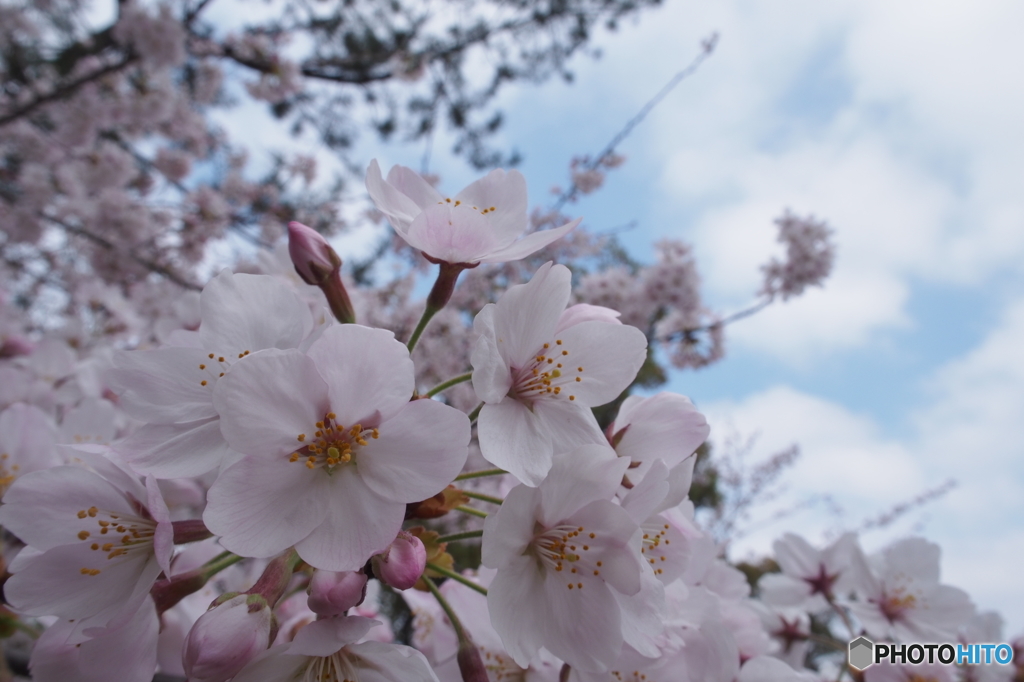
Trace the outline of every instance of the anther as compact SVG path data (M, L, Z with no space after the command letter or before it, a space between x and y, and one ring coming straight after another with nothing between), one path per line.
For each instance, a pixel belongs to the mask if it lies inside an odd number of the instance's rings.
M225 358L223 356L219 356L218 358L218 362L222 363L225 362Z
M89 531L83 530L78 533L78 536L80 540L84 540L88 538L90 535Z
M208 384L207 380L203 380L199 383L201 383L201 386L205 386Z
M205 370L206 366L205 364L200 364L198 369Z
M92 517L96 516L98 512L98 508L94 506L92 506L87 510L88 516Z
M208 358L212 359L216 356L212 353L210 353L209 355L208 353Z
M304 435L306 434L300 434L297 436L297 440L300 442L304 442L306 436Z

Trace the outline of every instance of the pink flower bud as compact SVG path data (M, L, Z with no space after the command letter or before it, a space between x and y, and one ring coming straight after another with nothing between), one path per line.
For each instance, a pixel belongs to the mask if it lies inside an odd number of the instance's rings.
M340 267L342 263L340 258L324 238L316 231L300 223L293 221L288 224L289 244L289 253L296 271L303 281L311 285L321 285L326 278Z
M489 676L478 649L474 643L468 637L460 643L457 655L457 663L464 682L489 682Z
M374 574L380 581L396 589L403 590L410 588L415 584L424 571L426 564L426 551L422 542L415 536L405 531L400 531L396 538L385 552L373 556L371 560Z
M198 619L186 636L183 649L183 668L191 682L224 682L240 671L250 660L269 647L273 628L273 612L264 598L258 595L239 594L210 609Z
M323 570L316 570L311 578L308 589L308 607L319 616L328 617L344 615L349 609L361 603L366 595L367 576L359 571L336 572Z

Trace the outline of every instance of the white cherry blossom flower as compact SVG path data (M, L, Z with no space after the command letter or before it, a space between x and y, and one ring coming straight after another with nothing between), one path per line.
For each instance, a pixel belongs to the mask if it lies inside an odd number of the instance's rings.
M474 390L484 403L478 424L481 453L487 460L508 471L528 485L537 486L550 469L554 453L567 452L582 444L606 442L589 408L612 401L630 384L646 357L646 338L640 330L617 323L614 311L593 306L565 308L570 296L570 271L564 265L543 264L529 283L510 287L496 303L485 306L474 320L474 329L479 335L472 357Z
M434 262L458 264L497 263L521 259L552 243L576 227L580 218L560 227L521 237L528 227L526 179L517 171L495 170L465 188L453 197L444 197L418 174L404 166L393 166L385 181L377 161L373 160L368 169L366 179L367 190L379 210L386 215L400 237Z
M372 554L386 550L401 529L407 503L423 500L443 490L461 470L469 453L470 427L466 414L431 399L409 401L414 389L413 367L407 349L388 331L350 324L329 327L307 352L270 350L254 353L219 382L213 394L224 436L231 448L247 455L223 471L210 490L204 520L228 550L247 556L268 557L294 545L300 556L313 567L334 571L358 570Z
M439 682L422 653L406 646L369 641L357 643L377 621L356 616L340 618L330 618L312 622L300 629L291 642L273 647L256 658L233 678L233 682L266 682L270 680L314 680L318 682L342 682L360 680L379 682Z
M498 571L487 594L492 623L508 652L520 667L526 667L542 645L575 668L602 671L615 661L624 642L622 606L616 595L632 596L641 592L644 565L640 558L641 534L637 525L621 507L610 501L629 462L615 457L606 446L584 446L558 459L547 478L536 489L521 484L511 491L499 509L485 520L481 563Z
M20 478L7 493L0 514L0 523L28 545L11 563L12 576L3 587L8 601L21 612L35 616L54 615L69 619L90 619L90 625L99 626L137 612L160 572L168 573L173 547L173 531L168 512L153 477L143 483L114 465L96 459L91 470L78 466L62 466L35 472Z
M218 414L212 399L214 388L233 366L259 350L297 348L313 331L313 320L308 307L287 284L270 276L237 274L224 270L204 288L200 300L202 320L198 335L199 347L170 347L153 350L121 352L115 355L115 369L108 372L107 380L120 397L120 404L130 415L146 423L115 447L138 471L163 478L194 477L221 466L230 454L220 431Z

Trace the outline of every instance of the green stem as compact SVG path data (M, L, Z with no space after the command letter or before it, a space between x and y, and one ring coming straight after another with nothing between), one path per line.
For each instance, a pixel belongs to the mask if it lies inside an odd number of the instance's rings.
M471 380L472 376L472 371L444 382L436 386L425 394L427 397L431 397L455 385Z
M468 514L482 518L486 518L488 515L487 513L477 509L467 506L462 505L455 507L455 510Z
M468 497L478 500L488 502L494 504L501 505L504 500L500 498L480 493L463 490L461 492Z
M418 323L412 335L407 344L409 352L412 353L419 339L430 320L440 309L438 308L434 308L428 305L425 309L423 314Z
M500 475L506 474L508 472L502 469L496 468L494 469L490 469L464 473L458 476L453 480L456 482L476 478Z
M485 596L488 594L487 589L468 579L458 573L429 562L426 565L427 568L465 585ZM427 578L427 576L422 577Z
M483 534L483 530L473 530L442 536L436 539L439 542L451 542L469 539L480 538Z
M484 404L483 402L480 402L468 416L471 423L476 421Z
M465 639L465 635L463 626L450 605L440 592L435 583L427 575L421 576L428 588L445 612L454 629L458 639L462 643ZM428 567L431 566L428 562Z
M16 617L6 615L0 619L0 623L6 626L12 627L23 632L33 639L37 639L41 635L41 631Z
M199 570L203 576L205 581L227 568L245 559L244 557L225 551L215 557L201 566Z

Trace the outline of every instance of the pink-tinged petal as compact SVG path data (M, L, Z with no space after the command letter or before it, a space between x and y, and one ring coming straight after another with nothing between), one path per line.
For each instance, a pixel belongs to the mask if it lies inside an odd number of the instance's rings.
M820 566L820 553L803 538L792 533L785 533L783 537L776 540L773 544L777 562L784 573L799 578L814 577L818 575Z
M519 556L497 573L488 590L487 602L492 625L500 637L505 648L519 666L526 668L541 646L547 645L542 619L546 611L544 588L544 577L534 558L529 556ZM609 614L602 614L601 619L607 619ZM560 589L567 590L563 584Z
M938 584L939 578L939 569L941 550L939 546L922 538L914 537L900 540L885 550L884 554L886 563L885 576L890 578L898 576L911 577L917 586L929 586Z
M369 641L348 646L348 651L353 661L357 661L357 675L360 682L439 682L437 678L423 654L408 646Z
M621 313L610 308L582 303L568 307L561 315L555 331L556 335L568 328L587 321L598 321L613 324L621 324L619 318Z
M43 468L54 465L58 462L54 452L56 441L56 427L52 419L44 412L36 406L17 402L0 413L0 453L4 454L5 461L0 462L8 473L12 472L11 467L16 465L22 474L37 468Z
M28 614L39 616L55 614L71 619L99 616L106 620L127 609L137 608L155 581L161 570L151 554L130 555L108 559L107 552L90 550L90 543L80 541L75 544L63 545L49 549L20 566L21 570L10 577L4 587L6 597L14 607ZM81 573L82 568L99 570L98 574L90 575Z
M483 566L500 569L516 560L532 541L536 521L533 512L537 505L538 489L522 485L512 489L505 498L505 503L485 519L481 552Z
M645 539L642 555L660 582L667 586L685 573L693 549L684 534L660 515L652 517L640 526ZM657 538L657 544L648 541Z
M148 682L152 678L156 669L157 639L160 625L152 599L146 599L132 618L118 627L102 631L98 637L77 643L68 638L76 628L75 624L59 621L45 631L36 642L29 665L33 680L40 682L109 682L114 679L120 682Z
M573 514L596 500L611 501L630 462L616 457L610 447L598 445L586 445L555 457L554 463L547 477L540 485L539 521L545 526L552 527L570 518Z
M379 430L379 437L360 449L358 456L359 473L369 487L386 499L407 503L423 500L443 490L461 471L468 456L468 446L471 435L470 421L463 412L435 401L423 399L410 402L392 418L382 424Z
M212 352L235 359L241 353L273 348L285 349L297 347L313 328L313 320L308 307L288 284L268 275L234 274L225 269L207 284L201 295L202 322L199 332L204 347Z
M315 621L299 630L288 649L289 654L322 657L330 656L346 645L358 641L375 625L380 625L379 621L357 616L328 618Z
M228 550L249 557L271 557L306 537L323 522L333 492L329 476L321 469L307 469L302 462L289 462L286 456L275 459L247 457L222 472L210 490L203 519L212 533L221 536L221 544Z
M550 443L550 435L541 431L539 420L522 404L509 397L497 404L485 404L480 413L478 421L478 436L483 457L496 466L508 471L520 481L532 486L540 485L551 466L553 456Z
M264 652L247 664L245 668L232 678L232 682L257 682L302 680L303 676L311 662L310 658L306 656L289 654L291 643L275 646Z
M123 439L113 444L113 449L120 454L140 473L153 475L165 479L196 477L219 467L229 455L230 450L221 432L219 416L215 416L202 420L170 424L145 424Z
M301 433L312 439L316 422L322 420L329 410L328 387L311 358L296 350L268 350L253 354L219 381L214 391L214 404L221 416L220 429L229 446L238 452L288 461L287 457L300 443L297 439Z
M496 244L502 248L511 243L525 231L528 225L528 215L527 184L522 174L516 170L506 171L496 168L482 178L475 181L458 193L455 198L476 212L487 211L488 230L495 235Z
M613 426L613 432L618 432L622 427L630 426L615 447L620 456L629 457L638 462L653 459L663 459L668 467L672 468L694 452L708 437L710 429L705 418L686 397L672 393L661 393L651 397L624 404Z
M412 221L405 236L409 244L436 259L452 263L473 263L497 248L496 236L491 229L486 218L478 212L467 206L455 207L448 202L427 207Z
M564 309L571 293L571 272L563 265L553 265L549 262L541 266L528 283L508 288L495 305L494 318L495 343L506 362L514 368L522 366L533 358L551 338L559 317Z
M811 595L811 588L808 583L784 574L769 573L762 576L758 583L761 599L772 606L781 607L794 607L801 606Z
M370 162L367 172L365 182L369 195L379 210L386 215L393 226L403 239L409 225L422 209L416 202L391 183L384 180L376 159Z
M438 203L444 201L444 197L420 175L408 167L396 165L390 169L386 182L407 197L421 210ZM375 160L370 164L376 164Z
M317 568L334 571L358 570L374 554L385 550L395 538L404 520L405 504L384 499L371 490L352 466L342 466L329 476L322 472L314 472L329 480L329 491L324 497L327 507L321 522L303 540L295 542L295 548L304 561Z
M635 486L621 497L621 505L636 523L641 523L654 514L669 491L668 471L664 464L661 460L656 460L638 483L632 470L628 475Z
M365 426L377 413L380 420L387 420L407 404L414 390L414 367L406 346L395 339L392 332L353 324L331 326L309 349L308 354L329 387L331 411L336 413L338 423L349 427L360 422Z
M498 403L506 396L513 383L509 365L502 356L495 341L494 324L494 313L496 308L494 304L486 304L474 319L474 332L478 335L471 357L471 364L473 368L472 381L474 390L479 399L488 403Z
M171 576L170 561L174 552L174 533L169 511L156 479L152 476L147 476L145 482L147 493L147 508L157 525L154 532L153 545L156 561L166 576Z
M576 396L576 400L587 406L598 406L614 400L633 380L646 358L647 352L647 340L643 332L631 326L593 321L588 321L572 326L556 336L562 343L561 347L567 354L563 361L574 367L583 366L584 370L578 374L581 381L565 389Z
M668 476L669 490L658 510L663 511L677 506L687 499L689 491L692 485L693 471L696 461L696 455L692 455L670 470Z
M573 221L557 228L532 233L499 250L493 252L479 261L482 263L495 263L515 261L530 255L559 239L578 226L583 218L578 218Z
M200 349L188 348L164 348L155 350L117 352L114 356L115 369L108 371L105 376L108 385L120 398L119 405L130 415L144 422L168 423L194 421L216 416L211 397L214 375L210 369L199 369L208 363L207 353Z
M134 514L122 492L98 475L76 466L61 466L31 473L19 478L4 496L4 504L0 509L0 525L17 536L25 543L42 550L47 550L61 545L79 543L78 534L84 530L92 531L97 527L92 517L79 518L79 512L94 506L115 513Z
M572 667L587 671L603 671L615 661L623 643L619 608L612 590L600 580L585 581L582 589L568 589L565 580L548 571L542 588L531 600L535 605L538 600L544 604L542 627L545 633L543 644L551 653L569 663Z
M60 427L60 438L62 443L108 443L115 437L116 431L115 420L117 416L117 411L113 404L107 400L96 398L87 398L65 414Z
M569 452L582 445L597 444L607 446L607 441L589 407L562 399L538 401L533 413L537 429L545 433L550 442L552 451L557 454Z
M636 594L641 588L642 560L640 556L640 532L638 526L620 506L606 500L596 500L574 514L568 521L570 525L577 524L585 528L581 534L590 548L585 557L588 562L601 562L601 578L616 591L628 595ZM590 538L590 533L596 537Z
M634 595L614 594L620 609L621 623L621 630L625 642L643 656L657 659L661 654L656 638L664 631L665 592L663 584L648 571L643 577L641 590Z

